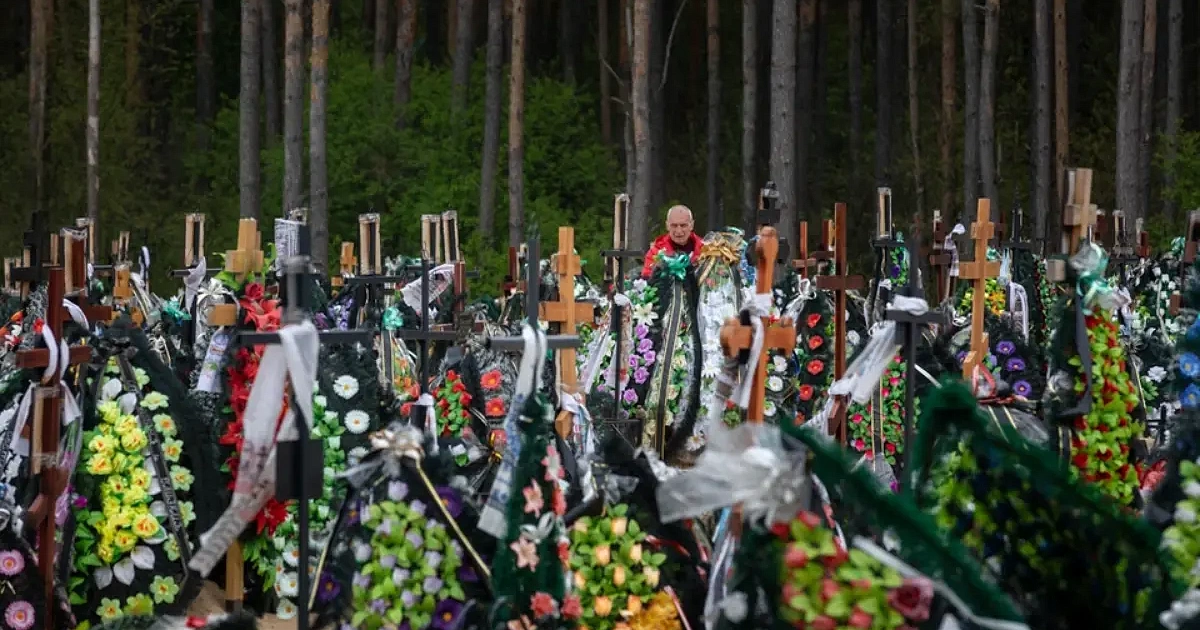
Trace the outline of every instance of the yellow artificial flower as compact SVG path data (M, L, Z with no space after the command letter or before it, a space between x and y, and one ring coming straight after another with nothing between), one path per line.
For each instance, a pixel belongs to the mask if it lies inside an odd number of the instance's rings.
M177 462L181 456L183 444L181 440L167 438L163 443L162 448L163 454L166 459L171 462Z
M173 486L181 490L185 491L189 490L191 485L194 481L194 477L190 471L183 467L179 466L172 466L171 471L171 477Z
M131 531L127 529L122 529L117 531L114 537L114 544L117 549L122 552L128 552L132 550L138 541L137 536Z
M114 425L114 429L118 435L123 436L132 431L139 428L139 424L136 418L131 415L123 415Z
M122 453L118 453L112 456L112 471L119 473L126 472L129 468L129 459L127 455Z
M106 519L111 519L121 510L121 502L115 497L102 495L101 505L102 513L105 515Z
M148 616L153 613L154 606L150 596L144 593L141 593L127 598L126 603L125 614L131 617L139 617Z
M97 550L97 557L106 565L110 565L113 563L115 555L114 549L110 543L102 540L98 545Z
M160 524L156 517L148 513L144 513L135 518L133 525L133 529L134 533L144 539L150 538L156 535L160 529Z
M158 414L153 417L153 423L160 433L167 437L174 437L177 432L177 427L175 422L171 416L166 414Z
M123 614L120 603L117 599L103 598L97 612L101 619L107 621L114 620L123 616Z
M127 527L132 524L132 522L134 515L130 509L123 507L122 509L118 510L111 514L105 514L108 522L114 529L118 528Z
M140 404L143 407L150 410L155 410L167 407L168 403L168 398L164 395L158 392L149 392L143 399Z
M179 503L181 518L184 525L189 524L196 519L193 502L189 501L184 501Z
M145 468L131 471L129 476L130 484L133 487L144 489L149 489L151 482L151 475Z
M143 448L145 448L148 442L145 432L138 428L134 428L133 430L123 434L121 440L122 447L129 453L140 453Z
M107 456L111 456L116 445L115 441L106 435L98 434L89 441L87 448L95 454L102 454Z
M125 492L130 488L127 480L124 476L116 475L106 478L103 488L111 493L120 494Z
M130 506L139 505L145 502L148 496L147 489L135 486L131 486L124 495L124 504Z
M121 415L119 406L115 400L109 400L97 404L97 410L103 422L110 424L114 423Z
M88 473L96 476L112 474L115 468L113 458L102 454L94 454L88 459L87 466Z

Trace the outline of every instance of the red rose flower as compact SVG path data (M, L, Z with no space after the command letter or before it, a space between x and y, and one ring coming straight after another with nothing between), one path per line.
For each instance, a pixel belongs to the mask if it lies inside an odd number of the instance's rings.
M922 578L910 578L905 580L903 584L890 592L888 596L888 603L892 608L905 617L907 621L918 623L928 620L933 597L933 588L929 580Z
M264 289L262 285L258 283L248 283L244 288L243 294L245 298L255 301L258 301L262 299L264 295Z
M818 359L814 359L809 361L807 365L807 370L811 375L815 376L821 373L824 369L824 362Z
M809 401L812 397L814 392L814 388L810 385L805 384L800 386L798 390L798 394L801 401Z
M825 615L819 615L810 622L808 627L814 630L836 630L838 623L832 618Z
M480 386L485 390L492 390L496 389L500 386L502 379L501 374L499 370L492 370L480 376Z
M885 442L885 450L890 454L896 452L896 445L891 442Z
M810 337L808 341L808 346L810 350L815 350L823 345L823 339L821 336L815 335Z
M505 415L506 411L504 400L498 397L487 401L485 408L485 416L496 417Z
M533 595L531 599L531 612L537 617L545 617L554 613L556 606L554 599L549 594L542 592L538 592Z
M808 315L806 322L809 328L815 327L819 324L821 319L821 315L816 313Z
M576 595L567 595L564 599L561 609L562 615L567 618L574 619L581 617L582 613L580 598Z

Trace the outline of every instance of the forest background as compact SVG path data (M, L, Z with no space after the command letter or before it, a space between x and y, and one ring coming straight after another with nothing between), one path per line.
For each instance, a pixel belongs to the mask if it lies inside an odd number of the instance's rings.
M321 259L328 260L342 239L356 239L359 212L383 213L385 254L419 254L419 215L456 209L469 262L485 272L474 290L487 294L500 283L507 246L537 228L550 248L558 225L575 225L579 252L598 274L599 249L610 245L613 194L631 193L634 246L658 232L666 205L684 202L696 212L697 229L748 224L758 188L770 178L780 186L785 235L801 220L818 221L837 200L850 203L851 235L871 229L876 186L893 188L898 227L905 228L916 211L964 218L978 195L991 197L996 218L1019 203L1032 224L1028 236L1054 237L1061 207L1058 175L1066 165L1095 168L1094 203L1146 218L1157 246L1181 230L1182 210L1200 206L1200 4L1175 0L1022 0L242 0L14 0L0 5L0 250L14 256L32 211L42 207L55 227L93 213L105 243L123 229L154 252L157 283L181 255L185 212L207 213L209 254L232 247L239 214L269 221L295 205L313 207ZM89 100L95 115L95 163L88 173ZM867 239L850 240L852 260L867 259Z

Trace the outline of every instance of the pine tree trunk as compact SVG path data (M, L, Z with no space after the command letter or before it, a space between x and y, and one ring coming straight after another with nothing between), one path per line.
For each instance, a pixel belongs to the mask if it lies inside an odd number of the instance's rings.
M326 103L328 74L330 10L331 0L313 0L312 17L312 38L310 108L310 191L312 238L312 257L319 273L324 273L329 261L329 201L326 144Z
M649 90L650 177L647 183L650 194L649 207L652 211L661 208L666 202L665 180L666 134L665 98L666 94L664 79L668 33L667 31L673 23L674 11L667 13L667 6L673 0L646 0L650 5L650 16L647 23L650 31L649 66Z
M300 5L304 0L286 0L285 45L285 84L284 125L285 129L283 207L284 214L303 205L303 127L305 71L303 49L303 28Z
M963 58L964 93L963 106L964 110L963 191L963 206L960 221L969 226L974 217L978 193L980 140L979 125L979 83L980 73L978 21L974 0L961 0L961 13L964 51Z
M361 26L365 36L370 37L374 31L374 22L375 4L389 1L387 0L363 0L361 20Z
M502 79L504 23L503 12L504 0L487 0L487 24L485 110L484 131L480 194L480 232L487 244L496 242L494 231L495 224L496 184L501 131L501 116L503 92Z
M98 169L99 145L100 45L101 32L100 13L100 0L89 0L87 99L87 125L86 129L87 159L86 173L87 181L87 202L88 216L97 226L99 217L99 174Z
M918 214L923 216L924 183L922 177L919 138L919 121L920 117L917 72L918 40L917 19L917 0L908 0L907 13L907 75L909 127L909 138L913 161L914 188L916 192L916 209Z
M512 23L512 61L510 69L509 146L508 152L509 232L509 247L517 247L522 243L525 237L523 161L524 157L523 131L524 119L526 48L526 0L513 0Z
M743 84L742 113L741 171L742 193L741 197L742 209L741 226L750 226L753 220L759 183L757 177L758 60L758 0L742 0L742 80Z
M1177 145L1181 119L1182 53L1182 32L1183 12L1181 0L1168 0L1168 34L1166 108L1164 140L1167 144L1167 176L1163 184L1168 193L1175 187L1175 179L1172 173L1177 155ZM1170 221L1174 220L1176 207L1171 194L1163 195L1167 199L1166 208L1166 219Z
M574 85L576 81L576 33L575 22L576 16L575 9L577 3L566 1L560 3L559 10L560 42L560 60L562 64L563 80L570 85Z
M34 211L39 212L45 208L44 172L45 110L47 71L47 57L49 33L49 0L31 0L31 27L29 65L29 106L30 110L29 133L33 173L30 179L34 201Z
M795 216L797 221L808 216L810 195L810 158L813 146L813 129L815 90L816 40L815 31L817 0L801 0L798 7L797 68L797 88L795 124L796 130L796 151ZM794 242L799 232L782 232L781 236Z
M597 53L599 61L598 68L600 95L599 107L601 120L601 132L603 141L606 145L612 143L612 119L611 102L612 98L609 50L609 6L607 0L598 0L597 7L598 30Z
M797 65L796 59L797 27L797 8L795 0L774 0L771 69L770 176L779 191L780 223L777 227L781 235L790 235L795 232L797 194L795 176L796 139L795 112Z
M196 137L198 154L203 155L208 151L211 145L211 126L215 116L216 102L216 93L213 54L213 0L198 0L197 9L196 89L196 100L195 109L197 133ZM201 182L201 189L205 191L208 187L207 182Z
M619 44L618 48L619 64L618 70L622 79L621 85L622 117L622 137L624 152L626 176L626 190L631 196L636 189L637 163L634 139L631 60L633 43L633 13L628 0L620 0L619 11ZM633 202L631 199L631 211Z
M1138 217L1140 146L1141 135L1139 131L1140 113L1140 61L1143 27L1143 0L1124 0L1121 13L1120 48L1118 74L1116 148L1116 209L1125 210L1132 221Z
M630 227L631 245L633 249L645 249L648 243L649 214L652 206L651 191L652 165L650 106L652 88L649 75L651 28L651 0L633 0L631 84L632 82L632 120L635 180L630 206Z
M278 32L275 17L275 8L276 0L261 0L261 32L263 95L265 114L266 137L268 142L275 142L282 134L280 100L282 93L279 84L279 63Z
M822 167L821 156L825 155L828 149L827 140L830 132L828 118L828 87L831 81L828 72L829 44L829 31L828 10L832 0L817 0L817 14L814 29L815 48L814 59L814 84L811 144L810 155L806 169L807 177L805 202L810 213L807 218L815 222L821 213L822 193L822 186L826 181L825 171Z
M405 109L411 98L411 88L412 68L416 30L416 0L397 0L398 14L396 40L396 63L394 83L394 103L397 109L397 128L404 128Z
M456 114L462 112L467 107L471 65L474 45L473 34L473 10L474 0L457 0L457 22L453 71L452 80L452 95L451 110Z
M957 33L955 0L942 0L941 7L941 112L938 129L938 136L942 185L941 207L945 217L950 219L958 214L953 211L953 148L954 140L952 132L955 127L957 82L956 77L956 37Z
M390 2L386 0L376 0L374 20L373 67L377 72L383 69L389 52L390 38L389 22L388 15Z
M720 8L717 0L707 0L706 13L707 35L707 146L707 179L708 225L710 231L719 230L725 223L723 205L721 199L720 165L721 160L720 145L721 110L720 43L719 35L720 23Z
M1034 4L1034 92L1035 112L1033 154L1034 172L1032 191L1032 208L1035 243L1046 237L1046 223L1050 215L1051 201L1052 164L1051 159L1051 105L1052 99L1051 76L1051 59L1053 46L1051 26L1051 4L1049 0L1036 0Z
M1142 57L1141 61L1140 110L1140 129L1141 135L1139 169L1139 207L1136 217L1148 217L1150 210L1152 161L1154 150L1154 113L1155 63L1158 38L1157 33L1157 19L1158 13L1156 0L1144 0Z
M890 1L876 3L876 32L875 89L876 94L874 168L874 173L876 186L890 186L891 141L892 115L892 59L891 52L893 24Z
M850 179L852 188L857 188L862 174L859 166L862 148L862 120L863 98L862 56L863 26L862 0L850 0L847 6L849 39L848 50L849 95L850 117Z
M239 163L240 217L261 219L260 141L259 106L261 54L259 12L260 0L243 0L242 6L239 108Z
M987 0L985 7L984 32L980 70L979 111L979 168L983 194L991 201L992 221L998 220L1000 202L998 194L996 167L995 122L995 107L996 63L999 34L999 0Z
M1055 190L1051 208L1058 208L1064 201L1064 178L1069 156L1069 93L1069 66L1067 28L1067 0L1053 0L1053 25L1055 77L1054 82L1054 115L1055 119L1054 172ZM1046 243L1059 242L1060 224L1048 216L1046 222Z

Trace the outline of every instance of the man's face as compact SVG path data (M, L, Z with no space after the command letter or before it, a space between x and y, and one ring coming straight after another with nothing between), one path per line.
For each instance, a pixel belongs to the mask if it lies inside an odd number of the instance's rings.
M668 216L667 227L671 240L677 245L686 245L693 230L693 219L683 212L673 212Z

